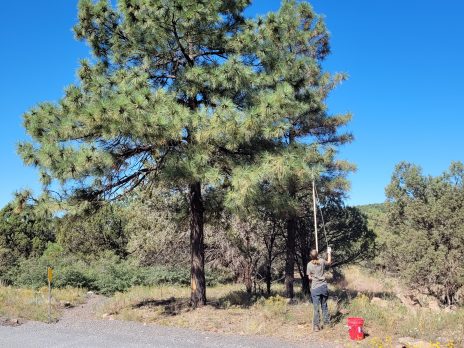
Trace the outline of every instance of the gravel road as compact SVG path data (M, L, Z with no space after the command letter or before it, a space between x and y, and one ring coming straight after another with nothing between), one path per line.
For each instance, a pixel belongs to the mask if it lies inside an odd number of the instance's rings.
M195 331L187 329L165 327L154 325L144 325L140 323L112 320L97 320L92 313L92 308L98 300L93 298L86 305L67 311L64 317L56 324L47 324L35 322L29 322L17 327L0 326L0 348L38 348L67 347L71 348L92 347L164 347L168 348L201 347L225 347L229 348L248 347L278 348L289 347L328 348L334 345L312 342L302 345L293 344L274 339L258 337L221 335L212 333Z

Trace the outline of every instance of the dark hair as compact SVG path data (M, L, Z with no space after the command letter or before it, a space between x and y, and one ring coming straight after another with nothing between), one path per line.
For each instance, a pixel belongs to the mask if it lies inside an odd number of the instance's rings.
M311 249L310 256L311 260L318 260L318 254L317 250L313 249L312 251Z

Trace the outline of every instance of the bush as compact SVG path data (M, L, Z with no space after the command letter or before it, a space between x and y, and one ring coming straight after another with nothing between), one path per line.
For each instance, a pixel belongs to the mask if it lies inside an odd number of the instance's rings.
M180 268L180 269L169 268L161 266L154 266L152 267L147 267L142 269L142 279L139 285L153 286L158 285L190 285L190 274L189 270Z
M117 256L109 252L106 252L96 261L90 264L89 273L94 280L92 284L92 287L103 294L112 294L119 291L125 291L141 279L140 270L129 262L121 259Z
M71 287L93 288L93 279L88 272L88 265L84 262L71 255L64 254L62 247L55 243L50 243L41 257L37 258L24 259L20 261L19 266L15 273L14 280L14 285L21 287L36 288L40 288L47 285L47 268L51 266L54 270L53 275L53 285L58 288Z
M146 286L171 285L188 286L190 282L190 270L186 268L176 268L160 266L142 267L129 260L124 260L113 253L108 251L101 254L98 258L91 260L81 260L77 256L66 253L60 245L55 243L50 243L41 257L21 260L13 277L15 286L31 288L39 288L47 285L47 267L51 266L54 270L53 284L55 288L76 287L97 291L107 295L124 291L133 286ZM207 272L207 285L211 286L230 281L230 274L211 270Z
M386 269L399 275L405 279L410 286L424 292L430 293L449 305L459 302L459 289L464 286L464 265L461 260L464 250L464 166L461 162L452 164L449 171L437 177L424 176L419 167L407 163L403 163L397 166L391 182L386 191L388 199L387 227L381 239L382 251L379 258L380 262Z
M94 281L95 281L85 270L86 265L82 262L78 262L77 264L69 265L62 266L55 270L55 280L54 285L59 288L70 287L83 288L95 290Z
M36 259L33 258L29 259L24 259L20 261L19 266L14 275L13 278L14 285L21 287L32 288L37 289L47 285L47 264L42 258Z

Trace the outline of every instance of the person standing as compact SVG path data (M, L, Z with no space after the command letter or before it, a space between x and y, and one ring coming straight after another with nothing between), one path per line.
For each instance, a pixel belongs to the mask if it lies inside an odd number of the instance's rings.
M310 261L307 266L307 274L311 284L311 296L314 308L313 329L316 332L320 330L320 315L319 310L322 309L322 312L324 324L330 324L330 318L327 304L328 298L328 286L325 277L325 271L332 263L332 251L330 247L327 248L328 259L319 258L317 250L311 250L310 257Z

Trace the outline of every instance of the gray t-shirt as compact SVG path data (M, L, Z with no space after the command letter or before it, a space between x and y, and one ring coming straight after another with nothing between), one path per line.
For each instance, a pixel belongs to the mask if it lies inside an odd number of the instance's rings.
M312 280L311 289L315 289L323 285L327 285L325 278L325 269L327 264L325 260L323 259L319 259L319 264L315 264L311 262L308 263L307 267L307 271L308 277L309 275Z

